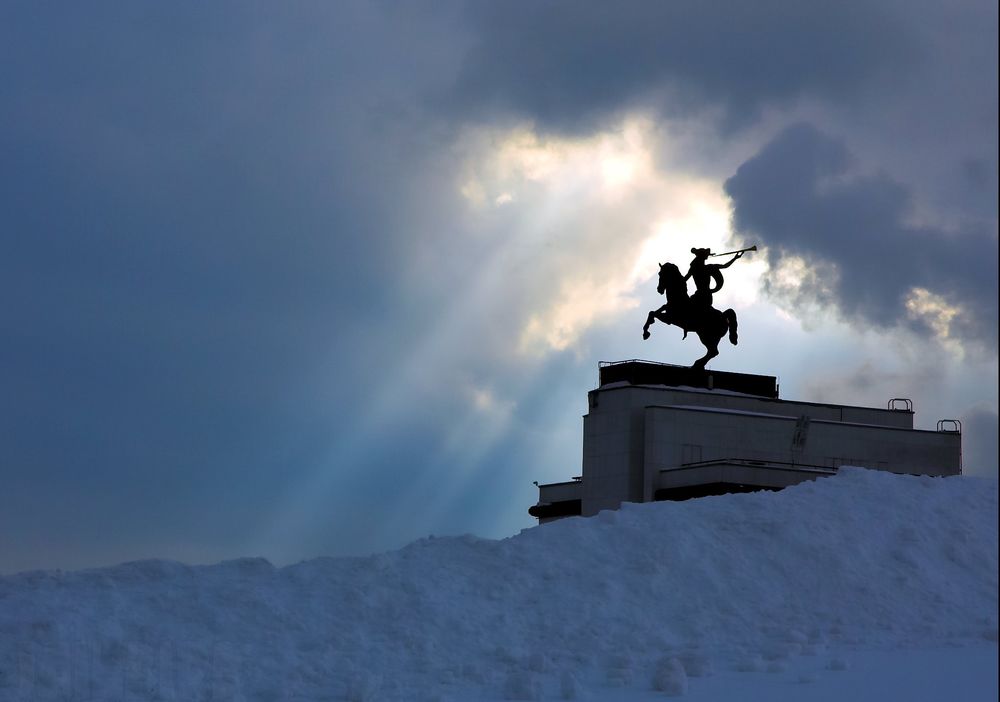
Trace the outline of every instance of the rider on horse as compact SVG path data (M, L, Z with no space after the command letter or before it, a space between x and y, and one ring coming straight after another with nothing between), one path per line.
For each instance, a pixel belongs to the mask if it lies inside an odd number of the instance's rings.
M689 270L684 278L685 282L690 278L694 279L696 291L689 299L693 307L705 309L710 308L713 303L713 293L721 289L724 283L724 279L721 270L730 266L743 255L742 251L736 252L733 258L725 264L706 264L707 258L712 255L710 249L704 248L692 248L691 251L695 256L690 265ZM715 286L710 285L714 280Z
M667 302L656 310L650 311L643 327L643 340L650 337L649 327L657 320L666 324L678 326L684 331L684 338L691 332L695 332L706 348L706 355L694 362L693 369L704 369L707 362L719 354L718 343L728 333L730 343L736 346L738 339L738 322L736 313L731 309L720 311L712 306L713 294L722 288L724 281L721 270L728 267L743 255L743 251L756 251L756 246L734 252L734 257L725 264L706 264L707 258L712 255L709 249L692 248L695 257L686 276L682 276L676 265L669 263L661 264L657 292L666 296ZM689 297L687 287L687 278L695 278L696 292Z

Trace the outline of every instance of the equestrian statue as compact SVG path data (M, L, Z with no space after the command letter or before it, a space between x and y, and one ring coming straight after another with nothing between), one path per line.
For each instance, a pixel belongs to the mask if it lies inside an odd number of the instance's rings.
M749 251L756 251L757 247L753 246L746 249L713 255L709 249L692 247L691 251L695 256L686 275L682 276L677 266L671 263L660 264L657 292L666 295L667 302L657 310L650 311L643 329L643 340L650 337L649 328L655 320L680 327L684 332L684 339L689 332L695 332L707 350L707 354L693 363L693 368L703 370L707 362L719 354L718 343L728 333L731 344L736 345L738 340L736 313L731 308L721 312L712 306L714 293L719 291L725 282L721 270L727 268ZM707 264L707 258L730 255L734 257L725 264ZM694 279L696 291L689 297L687 289L687 279Z

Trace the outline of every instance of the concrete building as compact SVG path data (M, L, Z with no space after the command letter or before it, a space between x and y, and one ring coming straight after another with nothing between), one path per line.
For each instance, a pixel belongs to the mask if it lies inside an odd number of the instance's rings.
M589 392L589 411L584 417L583 462L582 475L565 482L539 485L539 501L528 511L542 523L567 516L590 516L606 509L617 509L621 503L670 500L783 487L836 472L842 464L895 472L941 476L961 473L961 426L957 420L940 420L935 431L913 429L913 403L903 398L888 400L886 409L781 400L776 377L711 371L634 360L601 364L599 388Z

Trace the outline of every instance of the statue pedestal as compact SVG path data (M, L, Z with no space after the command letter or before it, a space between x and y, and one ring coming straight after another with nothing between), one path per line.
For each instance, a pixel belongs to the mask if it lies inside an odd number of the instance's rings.
M664 385L668 386L726 390L774 399L778 399L779 389L776 377L742 373L694 369L690 367L636 360L613 362L600 362L599 367L599 385L603 387L617 383L626 383L632 385Z

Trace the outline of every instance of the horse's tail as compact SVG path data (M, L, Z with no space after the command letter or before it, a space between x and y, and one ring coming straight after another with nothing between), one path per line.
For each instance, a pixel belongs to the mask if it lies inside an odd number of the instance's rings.
M728 324L729 338L733 345L737 345L738 341L738 325L737 316L734 310L730 308L723 312L723 316Z

